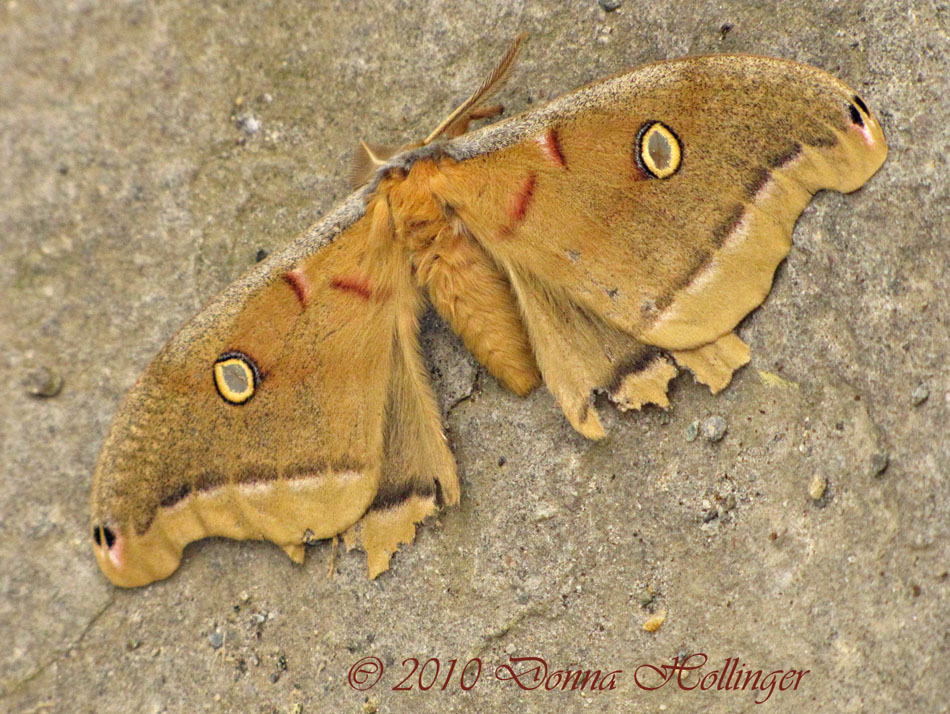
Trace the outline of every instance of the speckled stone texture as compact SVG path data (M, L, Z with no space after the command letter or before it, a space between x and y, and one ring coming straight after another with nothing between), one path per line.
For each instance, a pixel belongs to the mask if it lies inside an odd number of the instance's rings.
M0 710L14 712L828 712L946 712L950 631L948 287L949 9L945 2L799 0L767 6L757 0L479 2L124 2L4 0L0 13L0 331L2 463L0 510ZM99 572L91 553L87 503L94 460L121 397L163 342L209 298L253 263L258 250L275 250L345 197L348 156L359 137L394 144L422 137L469 91L521 30L532 35L502 100L511 112L645 61L709 52L752 52L822 66L854 86L883 121L892 152L882 171L855 195L819 194L798 223L794 247L770 297L739 329L754 355L727 391L716 397L684 375L674 383L671 409L622 415L601 404L609 438L595 445L574 434L545 389L523 400L501 390L436 318L427 317L424 342L462 478L463 503L427 526L378 581L367 581L362 553L338 554L336 577L328 580L329 545L313 545L302 568L269 544L208 541L189 546L181 569L167 581L133 591L116 590ZM743 669L808 670L797 690L762 692L639 688L654 683L639 666L699 652L708 656L707 672L737 657ZM508 657L543 656L550 669L620 671L607 691L525 691L494 676ZM444 663L432 690L392 691L411 670L410 657ZM364 657L378 657L386 669L378 685L365 693L348 685L348 669ZM480 680L466 693L458 685L460 666L475 656L484 663ZM710 441L701 425L716 415L728 425L722 440ZM641 625L662 610L667 619L650 634ZM64 379L60 393L49 386L44 368ZM443 692L450 660L460 661Z

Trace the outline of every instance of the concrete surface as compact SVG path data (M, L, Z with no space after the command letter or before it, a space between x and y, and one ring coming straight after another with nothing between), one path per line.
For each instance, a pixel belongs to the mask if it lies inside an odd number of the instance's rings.
M0 710L14 712L694 712L948 712L950 633L948 285L949 7L945 2L797 0L768 7L756 0L631 2L610 13L595 1L482 2L125 2L4 0L0 13L0 301L2 472L0 511ZM173 578L140 590L117 591L99 572L90 551L87 504L93 462L120 398L162 343L211 296L253 263L258 249L275 250L345 196L349 152L359 137L392 144L421 137L466 94L520 30L532 35L503 100L512 111L636 64L691 53L744 51L790 58L824 67L857 88L884 123L892 153L881 173L855 195L820 194L798 223L793 250L769 299L740 329L754 360L718 398L681 376L674 386L672 411L624 415L604 409L610 438L592 445L573 433L544 389L523 400L502 391L435 319L427 319L426 345L463 482L463 504L422 529L415 545L395 558L393 570L370 583L361 552L337 556L337 577L327 580L330 546L318 544L299 568L271 545L212 541L193 545ZM639 688L647 670L695 652L708 655L707 672L736 656L746 669L809 670L795 691L762 692ZM607 691L524 691L494 674L509 657L541 656L555 669L621 671ZM412 669L409 658L442 660L438 684L428 691L393 691ZM375 689L356 692L346 681L351 664L376 655L387 669ZM729 426L721 442L686 439L691 427L716 414ZM457 672L473 656L483 660L482 676L470 692L460 691ZM48 386L43 367L64 379L56 397L31 397ZM668 617L653 634L641 625L660 610ZM816 476L828 486L817 503L808 493ZM452 658L460 661L444 692L441 687Z

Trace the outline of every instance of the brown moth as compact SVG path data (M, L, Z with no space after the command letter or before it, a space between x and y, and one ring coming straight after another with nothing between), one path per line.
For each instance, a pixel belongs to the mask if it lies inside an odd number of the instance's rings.
M482 102L502 82L518 48L518 40L483 86L424 140L394 152L364 144L354 174L362 187L289 247L265 260L218 296L166 345L130 391L103 446L92 488L92 533L98 565L115 584L129 588L167 577L178 567L186 543L209 536L273 540L296 562L303 562L306 542L342 535L366 549L370 578L386 570L398 544L412 542L416 523L459 498L459 482L418 346L418 318L427 298L492 375L516 393L524 395L544 381L573 427L591 440L605 435L591 401L602 390L623 410L667 404L667 384L682 366L717 393L749 359L749 349L733 331L741 319L765 300L777 266L789 251L794 223L819 189L854 192L880 168L888 151L880 124L853 90L821 70L788 61L754 56L704 56L659 62L592 84L528 113L465 134L469 120L498 113Z

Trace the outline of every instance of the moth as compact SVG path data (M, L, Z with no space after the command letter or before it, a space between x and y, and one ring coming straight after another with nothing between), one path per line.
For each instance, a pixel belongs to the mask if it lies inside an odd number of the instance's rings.
M391 555L439 505L454 506L461 496L455 466L419 347L419 316L428 301L489 372L519 396L545 383L573 428L592 440L605 435L591 398L602 391L622 410L668 405L667 386L681 366L717 393L751 357L734 328L768 295L777 266L789 251L795 221L818 189L852 192L874 175L888 152L881 125L855 91L821 70L789 61L746 55L701 56L658 62L594 83L531 111L467 133L471 120L499 113L485 101L504 80L519 48L520 37L479 89L423 140L393 151L363 143L355 166L357 191L289 246L260 263L211 302L160 351L127 396L103 445L94 476L91 503L93 549L102 570L114 584L131 588L167 577L178 567L186 543L209 536L272 540L299 564L309 542L338 536L365 549L371 579L388 569Z

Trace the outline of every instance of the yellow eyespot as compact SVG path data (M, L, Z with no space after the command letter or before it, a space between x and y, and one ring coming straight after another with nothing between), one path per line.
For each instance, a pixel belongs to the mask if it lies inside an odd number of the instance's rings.
M637 135L636 152L638 163L642 169L652 177L663 179L670 177L677 171L680 166L682 153L680 141L674 132L661 122L657 121L648 121L642 126Z
M214 366L214 380L217 391L222 398L229 403L238 405L246 403L254 394L260 379L260 373L257 366L251 358L241 352L228 352L219 357Z

